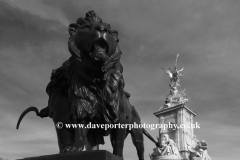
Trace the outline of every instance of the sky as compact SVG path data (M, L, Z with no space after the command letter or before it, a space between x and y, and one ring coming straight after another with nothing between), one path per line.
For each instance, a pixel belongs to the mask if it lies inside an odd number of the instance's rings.
M57 138L53 122L50 118L41 119L33 113L29 113L23 120L19 130L15 128L19 116L28 106L35 106L40 109L47 107L48 96L45 91L46 86L49 82L52 69L59 67L70 55L67 44L69 36L68 31L68 25L75 22L80 17L85 17L86 12L93 10L106 22L111 24L111 28L118 31L120 40L119 45L123 53L121 61L124 68L123 75L126 83L125 90L131 94L130 101L135 107L141 118L142 123L149 123L158 124L158 119L153 114L162 106L169 89L169 79L159 67L173 67L176 55L180 54L178 61L179 68L184 67L183 76L181 82L181 89L185 88L189 101L186 103L198 113L194 120L200 124L200 129L193 130L198 139L203 139L209 144L208 153L212 159L225 160L231 160L238 159L240 146L240 117L240 70L240 1L236 0L151 0L105 0L99 1L75 0L21 0L17 1L11 0L0 0L0 109L0 157L11 160L20 158L54 154L58 153ZM124 159L129 160L137 159L136 151L129 136L126 140L124 146ZM148 138L144 136L145 154L145 160L149 159L149 155L155 146ZM109 137L105 137L106 144L99 148L113 152L109 141ZM147 130L154 137L158 136L158 130Z

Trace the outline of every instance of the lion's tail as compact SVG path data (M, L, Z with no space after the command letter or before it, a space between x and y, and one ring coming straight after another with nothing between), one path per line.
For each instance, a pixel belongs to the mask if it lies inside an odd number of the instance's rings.
M18 120L17 124L16 129L18 129L21 122L25 115L30 112L33 111L37 114L36 115L42 118L50 116L49 115L49 108L48 106L43 109L39 112L39 111L36 107L32 106L23 111Z
M144 134L157 146L159 145L157 141L143 128L142 129Z

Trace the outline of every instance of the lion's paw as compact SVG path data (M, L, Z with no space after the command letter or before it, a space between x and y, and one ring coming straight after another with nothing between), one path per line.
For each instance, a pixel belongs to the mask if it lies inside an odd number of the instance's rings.
M83 151L83 148L81 147L68 146L64 148L61 153L68 153L79 152Z
M62 153L70 153L70 152L72 148L72 146L68 146L64 148L61 152Z
M79 152L83 151L84 148L80 147L72 147L71 152Z

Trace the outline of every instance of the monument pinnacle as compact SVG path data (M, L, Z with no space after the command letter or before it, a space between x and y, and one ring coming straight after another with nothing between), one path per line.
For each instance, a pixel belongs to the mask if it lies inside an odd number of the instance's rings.
M170 80L170 85L169 83L170 88L169 93L166 98L165 103L160 109L165 108L167 108L175 106L180 104L184 104L188 101L187 97L185 93L185 89L179 91L178 89L180 86L180 79L183 75L179 72L182 72L184 68L183 68L179 70L177 68L177 62L179 55L178 53L177 55L175 65L173 69L169 68L170 67L163 68L161 67L162 70L169 76Z

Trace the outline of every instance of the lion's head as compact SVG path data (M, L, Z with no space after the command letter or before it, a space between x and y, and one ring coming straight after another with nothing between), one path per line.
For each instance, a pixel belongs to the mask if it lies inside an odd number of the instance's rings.
M120 54L116 52L121 52L117 44L119 40L117 31L111 30L110 25L106 23L103 23L101 19L96 15L94 11L89 11L84 19L83 18L79 18L76 23L70 24L69 27L69 32L70 36L68 46L69 46L69 50L72 55L73 56L81 59L84 58L91 61L95 63L99 63L104 64L109 58L115 54Z

